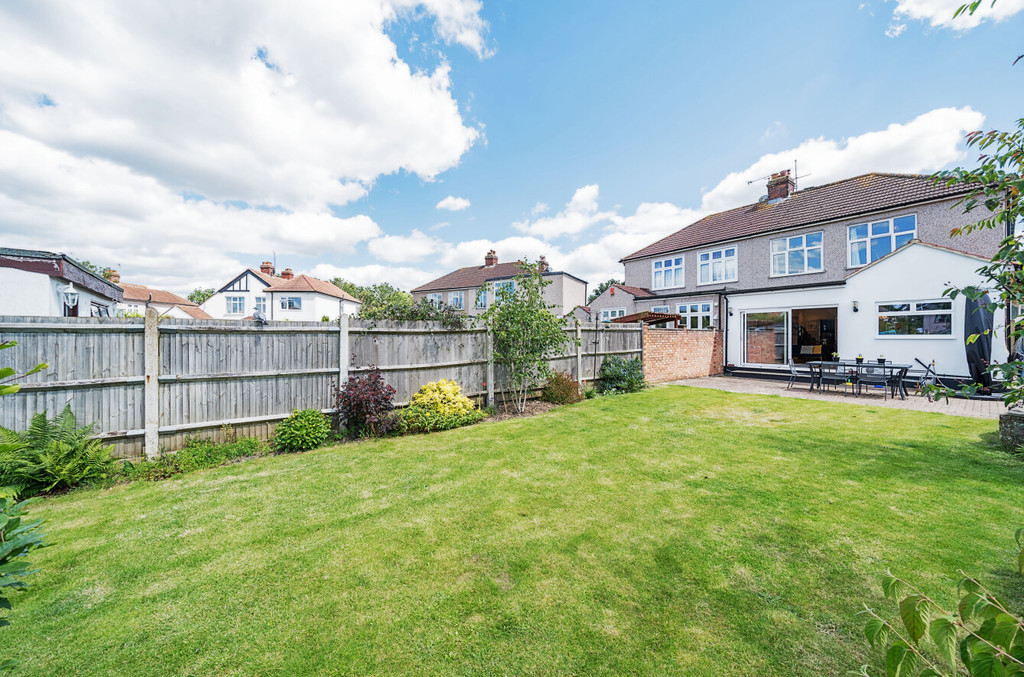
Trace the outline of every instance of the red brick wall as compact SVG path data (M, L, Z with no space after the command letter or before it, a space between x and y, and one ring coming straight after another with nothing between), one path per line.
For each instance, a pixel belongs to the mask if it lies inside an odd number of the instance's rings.
M645 378L649 383L654 383L706 376L723 373L723 337L721 332L713 330L659 329L643 327L643 358Z

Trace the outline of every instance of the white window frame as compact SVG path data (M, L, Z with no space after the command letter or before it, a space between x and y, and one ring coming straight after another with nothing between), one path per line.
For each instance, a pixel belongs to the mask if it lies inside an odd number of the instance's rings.
M453 308L461 310L464 309L464 292L462 290L449 292L449 305Z
M738 281L738 247L734 245L698 252L698 286L703 285L719 284ZM714 279L715 263L720 263L722 278ZM733 277L726 277L726 268L729 261L733 262ZM705 270L708 274L706 282L704 276ZM719 255L716 260L715 254ZM726 254L731 251L731 255Z
M876 316L876 329L875 338L887 340L915 340L919 339L938 340L948 340L956 338L954 329L955 321L955 306L952 300L948 298L938 298L934 299L923 299L877 302L875 306ZM928 315L950 315L949 334L882 334L877 326L881 316L925 316ZM947 304L948 308L921 310L917 307L926 304ZM904 311L898 310L882 310L882 306L893 306L895 305L908 305L909 309Z
M771 239L769 243L769 265L770 277L786 277L810 274L824 273L824 244L823 231L813 231L805 233L788 235ZM800 272L789 272L789 254L795 251L803 251L804 270ZM820 254L821 267L816 269L807 268L808 252L815 249L819 250ZM782 273L776 273L774 263L776 256L784 256L786 272ZM807 246L807 236L820 235L822 239L817 246ZM790 247L790 240L801 237L802 243L800 247ZM776 250L775 246L779 242L783 243L784 248Z
M254 303L254 312L261 312L266 313L266 300L267 300L265 296L256 296Z
M290 311L302 311L302 297L298 296L282 296L280 299L280 309Z
M685 257L681 254L676 256L652 260L651 276L652 284L651 289L668 289L681 288L685 287ZM673 272L673 284L665 284L665 272L670 270ZM659 275L661 275L661 282L659 283Z
M503 280L494 282L495 298L497 301L499 294L506 295L504 294L514 295L516 291L516 286L514 278L513 280ZM506 290L508 291L501 291Z
M433 293L429 293L426 297L427 301L436 307L440 307L444 304L443 297L443 293L435 292Z
M656 306L651 308L651 312L667 314L670 312L669 306L665 305L666 306Z
M680 326L687 329L696 330L714 330L714 319L713 315L714 307L711 301L699 301L695 302L678 303L677 308L677 313L683 317L680 321ZM703 319L707 319L706 327ZM698 326L690 326L695 323Z
M918 237L918 228L917 213L894 216L888 219L872 220L847 226L847 268L859 268L879 260L871 258L871 240L880 239L884 234L873 234L876 226L887 225L891 253L904 246ZM866 250L866 261L862 263L854 263L853 259L854 243L864 243ZM907 218L913 219L913 229L909 231L895 232L896 220L902 220ZM868 228L866 237L854 239L853 230L862 227ZM910 238L897 248L896 242L897 238L905 238L909 232Z
M225 295L225 302L226 314L233 315L245 315L245 295ZM240 307L240 310L233 310L236 306Z
M476 296L475 303L475 308L480 309L486 309L487 305L487 288L486 286L479 289Z
M625 306L620 308L606 308L601 310L601 322L609 322L613 319L625 316L626 312Z

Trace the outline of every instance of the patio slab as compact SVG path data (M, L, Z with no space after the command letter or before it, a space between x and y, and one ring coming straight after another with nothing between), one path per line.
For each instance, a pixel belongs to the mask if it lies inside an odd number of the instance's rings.
M911 393L907 400L893 399L884 400L881 390L865 390L859 398L850 394L844 395L843 390L809 391L808 383L799 383L787 389L787 381L764 380L746 377L713 376L669 382L668 384L723 390L731 392L769 395L845 403L849 404L912 410L986 419L997 419L1006 409L1000 401L976 400L955 398L945 401L930 402L924 397Z

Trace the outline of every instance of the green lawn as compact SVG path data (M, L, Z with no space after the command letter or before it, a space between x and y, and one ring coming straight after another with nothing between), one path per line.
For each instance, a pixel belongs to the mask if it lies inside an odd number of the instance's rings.
M994 447L995 422L940 415L666 386L639 394L595 399L533 418L482 424L453 432L339 446L299 455L268 457L164 481L75 493L37 503L32 515L46 518L52 547L34 554L30 591L15 598L11 627L0 629L0 655L16 658L25 674L469 674L841 675L867 660L860 604L883 605L877 576L888 567L949 600L961 567L987 580L1018 609L1024 608L1024 585L1011 567L1012 532L1024 523L1024 464Z

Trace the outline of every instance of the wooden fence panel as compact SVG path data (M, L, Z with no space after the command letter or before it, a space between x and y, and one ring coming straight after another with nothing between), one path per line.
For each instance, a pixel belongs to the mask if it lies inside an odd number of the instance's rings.
M294 409L311 408L326 410L332 406L331 385L337 383L341 370L358 377L378 365L386 381L396 388L395 403L403 406L423 384L445 378L457 381L468 396L481 398L487 391L488 342L485 329L446 330L435 323L400 323L351 320L346 336L339 325L314 322L276 322L265 325L254 322L218 320L185 320L162 318L156 326L159 445L168 450L179 449L188 435L219 436L223 425L231 424L238 433L271 436L275 424ZM135 457L144 453L146 328L141 318L0 317L0 341L16 340L19 345L0 354L0 363L24 371L42 361L50 367L25 379L20 393L0 399L0 426L24 430L33 414L46 410L51 416L69 403L81 424L95 422L97 433L114 444L116 457ZM639 325L587 325L581 329L582 346L571 346L550 365L583 380L594 380L605 355L639 356L642 346ZM498 367L493 388L500 397L503 378ZM575 325L565 331L575 338Z

